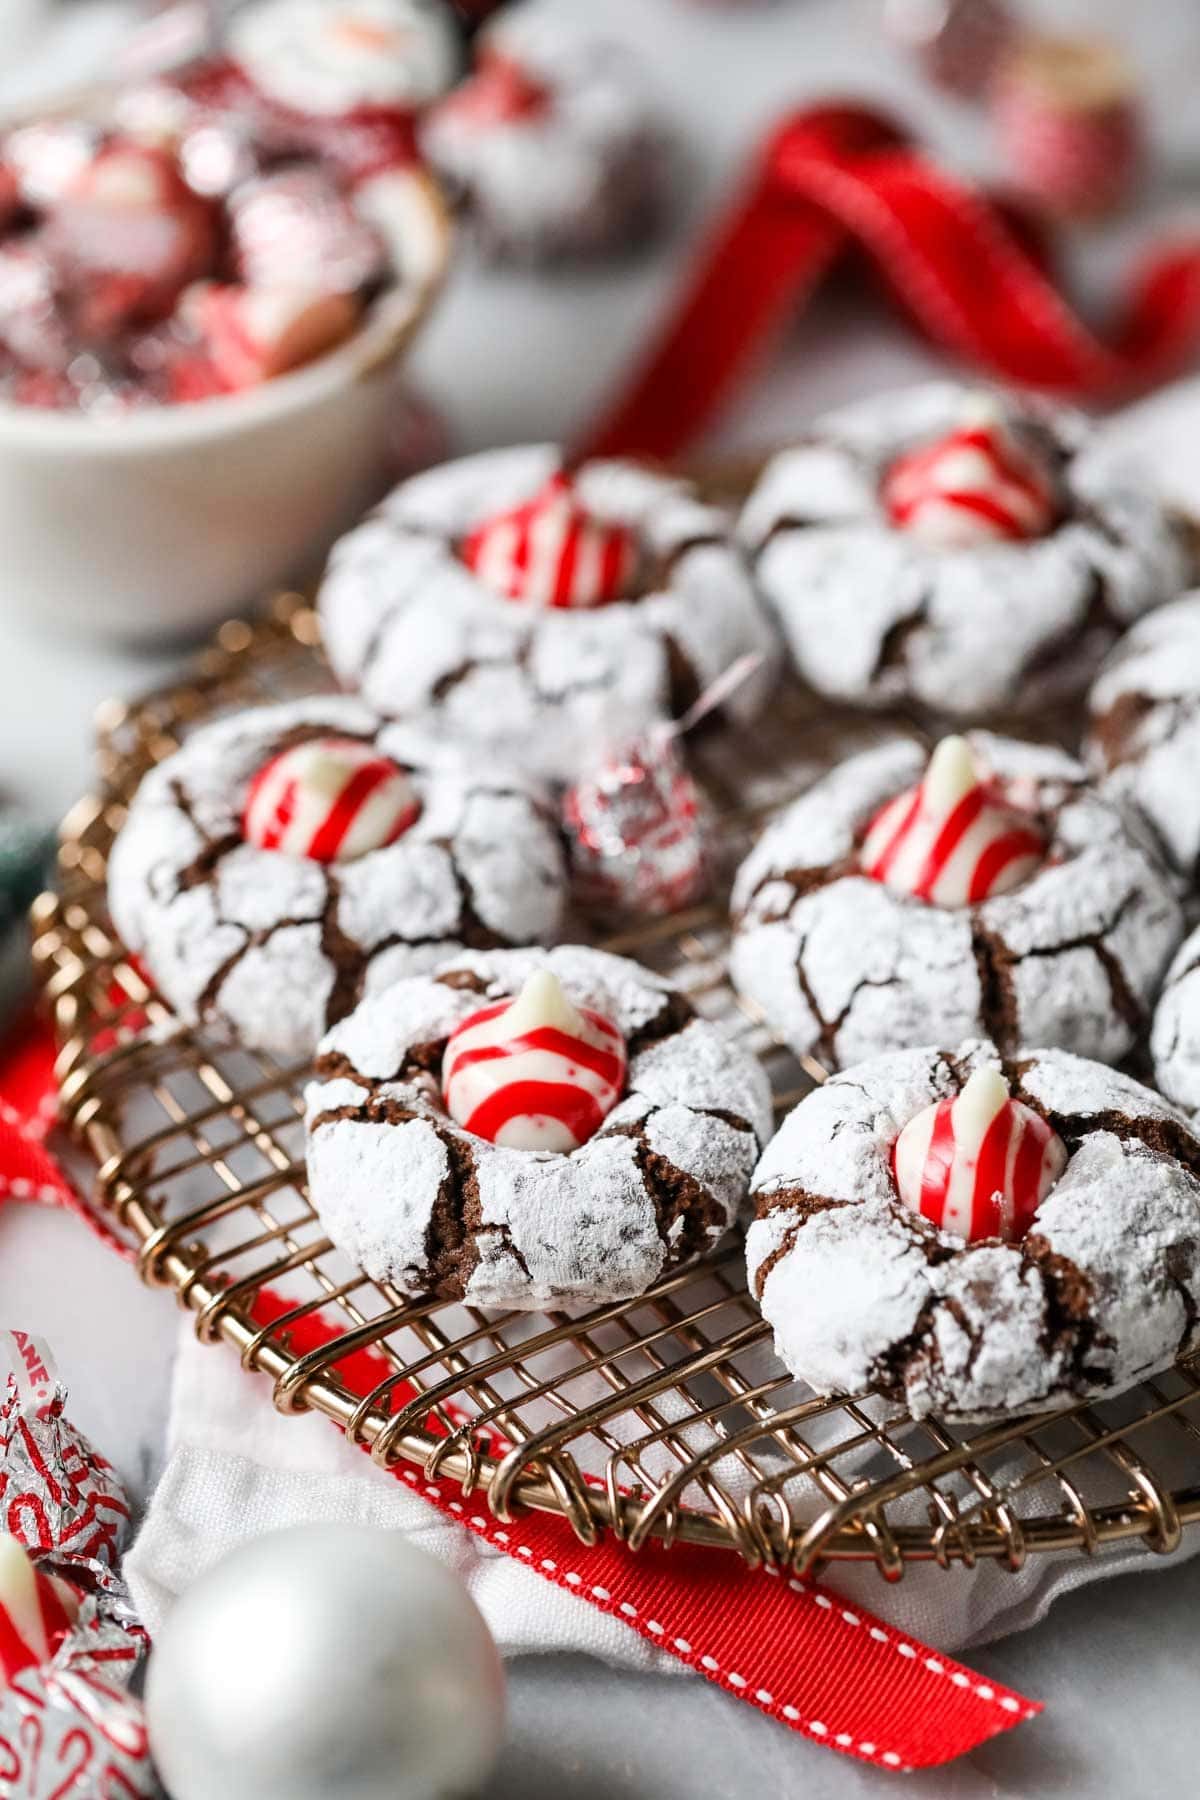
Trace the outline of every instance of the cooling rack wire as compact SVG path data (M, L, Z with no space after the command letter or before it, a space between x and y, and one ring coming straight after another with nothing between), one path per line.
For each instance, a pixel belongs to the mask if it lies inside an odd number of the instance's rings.
M88 1165L96 1205L135 1246L143 1278L173 1291L205 1343L228 1342L271 1383L280 1409L324 1412L384 1465L405 1461L458 1481L505 1520L526 1507L561 1513L585 1543L610 1530L630 1546L686 1540L805 1573L830 1560L870 1560L891 1580L915 1560L959 1568L986 1557L1011 1570L1047 1552L1093 1554L1130 1539L1166 1553L1200 1517L1200 1360L1189 1360L1117 1400L971 1430L905 1415L868 1394L824 1400L798 1387L774 1357L768 1331L746 1291L739 1234L699 1265L672 1273L642 1298L581 1313L501 1314L434 1300L411 1302L351 1265L329 1242L305 1197L300 1110L304 1070L207 1044L177 1024L114 939L105 904L106 858L140 776L213 712L331 687L310 604L284 595L260 623L228 622L186 680L134 704L106 706L99 721L98 784L63 825L58 889L35 906L35 955L55 1026L63 1114ZM719 816L724 881L763 821L833 759L886 727L820 711L796 693L783 696L753 731L724 730L696 744L697 769ZM607 942L677 980L699 1010L765 1060L782 1115L824 1072L791 1056L728 985L724 892L711 903ZM374 1386L348 1381L349 1359L366 1354Z

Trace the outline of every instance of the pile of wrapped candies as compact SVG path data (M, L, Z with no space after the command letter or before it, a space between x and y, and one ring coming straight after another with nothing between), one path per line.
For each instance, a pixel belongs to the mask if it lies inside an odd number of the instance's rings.
M261 145L239 144L246 175L223 192L203 190L234 163L235 149L211 127L173 143L149 143L119 131L98 132L74 121L22 126L0 141L0 206L7 223L0 245L0 396L18 404L55 408L115 409L196 399L251 386L320 355L354 331L365 305L390 277L389 256L381 235L356 207L352 195L329 166L293 161L275 167Z
M193 65L174 77L119 93L102 122L65 116L22 124L0 135L0 399L27 406L110 411L200 399L249 387L318 357L353 333L371 299L399 274L388 226L397 214L388 176L414 162L414 113L459 74L460 44L447 23L404 0L361 0L356 8L324 8L312 17L292 0L260 0L240 28L241 54ZM412 16L441 35L421 49L412 39Z
M70 1793L149 1797L161 1794L152 1766L141 1704L127 1689L145 1656L147 1640L116 1567L129 1525L129 1504L114 1470L77 1430L64 1411L65 1393L43 1348L36 1340L15 1332L2 1334L14 1368L0 1413L0 1506L7 1532L0 1532L0 1792L40 1799Z

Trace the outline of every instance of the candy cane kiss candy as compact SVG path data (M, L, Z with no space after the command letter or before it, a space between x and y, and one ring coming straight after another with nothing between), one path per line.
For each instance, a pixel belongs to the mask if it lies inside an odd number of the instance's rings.
M985 396L967 410L963 424L940 439L908 451L893 461L884 478L881 498L892 525L937 549L967 548L991 541L1032 539L1043 535L1053 527L1057 499L1050 477L1018 443Z
M529 502L483 520L462 542L459 553L468 567L503 597L534 607L590 608L628 597L639 559L636 535L624 524L599 519L584 507L567 472L558 471Z
M408 773L367 744L351 739L325 736L295 745L272 758L252 781L243 813L243 837L255 847L324 862L347 861L391 844L413 824L422 809Z
M1036 820L1006 803L978 773L969 745L963 737L949 736L937 745L920 784L898 795L879 812L869 826L859 857L862 873L892 889L945 908L975 904L1016 887L1031 874L1045 855L1046 839Z
M977 1068L956 1098L943 1100L922 1110L901 1131L893 1149L892 1166L898 1194L903 1205L931 1220L940 1229L968 1241L998 1237L1011 1242L1023 1237L1043 1200L1060 1177L1068 1160L1067 1148L1046 1121L1025 1104L1012 1098L1004 1078L995 1068Z
M442 1065L443 1094L449 1115L472 1134L508 1148L569 1153L591 1137L620 1097L626 1074L626 1046L616 1027L599 1013L575 1007L552 972L542 969L531 974L516 999L500 1001L469 1016L448 1039Z
M38 1571L19 1539L7 1533L0 1533L0 1686L7 1686L18 1671L46 1664L78 1614L78 1603L68 1586Z

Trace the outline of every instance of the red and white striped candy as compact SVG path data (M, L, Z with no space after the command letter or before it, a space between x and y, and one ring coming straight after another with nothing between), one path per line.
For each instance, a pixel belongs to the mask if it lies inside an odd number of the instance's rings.
M932 1221L941 1230L968 1241L997 1237L1010 1242L1023 1238L1044 1199L1061 1175L1069 1157L1065 1146L1050 1126L1029 1107L1011 1097L1007 1083L996 1069L982 1068L974 1072L958 1096L925 1108L903 1128L893 1148L892 1165L898 1196L904 1205Z
M933 443L919 446L893 461L882 484L882 503L893 525L934 548L966 548L990 541L1030 539L1045 534L1055 518L1055 495L1049 477L1017 446L993 417L969 422Z
M922 782L885 805L871 822L860 850L861 872L894 890L946 908L972 905L1014 888L1030 875L1045 856L1046 839L1032 818L1001 800L980 777L965 739L954 736L943 739L934 751Z
M600 1014L573 1006L553 973L541 969L530 976L516 999L499 1002L471 1014L449 1038L442 1063L443 1096L449 1116L472 1134L508 1148L569 1153L593 1135L621 1095L626 1073L626 1045L614 1025Z
M63 1635L71 1629L79 1610L70 1589L39 1572L19 1539L6 1533L0 1533L0 1688L9 1686L15 1674L28 1667L41 1667L49 1661Z
M541 608L592 608L626 597L639 561L636 535L622 524L597 519L580 504L568 475L558 471L529 502L484 521L469 534L460 547L461 559L490 587L508 599Z
M289 748L268 762L251 783L243 815L243 837L256 847L325 862L352 860L392 843L415 822L421 807L406 771L368 745L349 739L323 736Z
M225 388L236 390L251 386L309 362L349 336L358 323L359 305L349 293L280 288L259 288L211 282L194 283L181 298L180 312L201 340L210 365Z

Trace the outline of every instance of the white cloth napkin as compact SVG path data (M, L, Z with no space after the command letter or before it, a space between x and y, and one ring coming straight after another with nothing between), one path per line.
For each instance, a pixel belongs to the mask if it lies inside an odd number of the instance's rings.
M588 1653L625 1668L686 1674L684 1666L633 1631L476 1537L374 1465L321 1416L283 1417L273 1410L268 1383L243 1371L232 1353L199 1345L185 1321L174 1380L167 1465L124 1567L140 1611L152 1634L188 1584L240 1542L269 1529L315 1520L353 1521L401 1530L456 1569L474 1596L504 1654L566 1650ZM985 1561L973 1570L918 1565L891 1587L868 1565L833 1565L823 1579L840 1593L934 1647L952 1652L1020 1630L1042 1619L1058 1595L1112 1574L1165 1568L1200 1550L1200 1533L1191 1533L1169 1558L1132 1547L1100 1557L1036 1556L1016 1575ZM923 1513L924 1501L914 1497L915 1514ZM1168 1439L1160 1454L1173 1453Z

